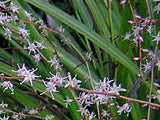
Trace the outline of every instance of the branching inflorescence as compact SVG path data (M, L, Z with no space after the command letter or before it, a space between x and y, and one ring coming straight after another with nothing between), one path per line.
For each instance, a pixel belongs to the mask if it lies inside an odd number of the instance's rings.
M73 99L69 98L72 96L66 96L66 100L64 100L67 109L72 102L76 102L79 106L79 110L76 112L80 112L84 119L91 119L96 117L96 113L95 113L88 108L93 105L107 105L108 107L105 111L105 109L100 110L101 113L99 117L101 119L106 119L104 118L112 119L116 117L109 113L109 108L113 106L117 106L117 112L120 116L123 112L125 113L126 111L128 116L132 109L129 102L136 102L146 104L149 106L148 120L150 113L150 107L160 107L158 104L151 103L151 98L158 99L160 98L160 93L158 89L156 95L151 94L152 92L152 85L156 85L159 89L159 84L154 82L151 76L151 84L149 96L149 102L144 101L131 98L123 96L121 96L120 92L125 92L128 90L121 87L121 84L117 85L115 81L105 77L104 79L97 82L93 83L90 71L87 62L92 60L92 53L86 52L85 56L80 53L76 48L69 38L64 35L64 28L61 26L54 30L47 27L44 23L42 19L37 19L36 17L32 17L31 13L25 10L24 12L28 18L28 20L21 20L18 15L20 8L10 0L5 1L0 3L1 10L0 13L0 21L1 27L4 31L4 35L10 40L17 40L21 46L23 46L24 50L28 51L28 54L34 58L36 63L41 62L46 62L50 67L54 69L55 73L49 72L51 76L44 79L42 79L43 76L34 74L37 70L38 72L38 68L34 69L28 69L24 62L22 66L18 65L18 70L12 70L12 72L16 73L18 77L9 77L2 74L0 76L1 80L0 85L4 88L3 93L8 89L14 94L14 85L11 80L21 81L19 85L25 85L23 84L31 85L31 87L34 87L34 81L38 82L45 87L45 91L40 91L40 95L43 96L48 92L51 96L52 100L56 99L54 95L56 92L60 93L59 88L62 88L71 90L75 90L79 91L79 95ZM157 35L152 35L153 25L158 21L152 19L149 14L147 18L143 18L137 15L133 14L134 21L130 20L129 19L128 23L133 25L132 32L125 35L124 40L130 40L138 46L139 50L139 56L132 59L139 62L140 73L136 75L144 82L144 74L149 74L150 72L153 74L155 65L160 71L160 51L158 50L158 46L160 39L160 32L157 33ZM91 89L83 88L82 89L81 84L86 80L79 80L75 74L74 78L69 71L66 76L57 71L63 70L58 54L56 54L48 60L45 56L41 51L43 49L49 49L44 45L45 41L30 40L30 32L31 31L27 30L26 24L32 24L36 26L43 36L47 37L50 32L57 35L64 39L61 41L65 44L71 45L75 50L79 54L86 65L91 86ZM25 112L16 112L9 109L8 104L2 103L0 106L0 114L8 113L12 113L12 118L18 120L27 117L33 117L41 119L50 120L55 116L47 114L45 118L37 115L40 110L35 108L26 110ZM155 49L151 50L142 47L142 45L145 41L143 38L143 32L147 32L153 37L152 41L156 42ZM121 107L115 99L126 99L127 101ZM16 30L14 29L7 23L14 22L14 24L18 26ZM154 9L159 14L159 3ZM4 116L2 119L8 120L11 116ZM122 5L128 1L124 0L119 4ZM13 34L19 36L15 39L13 36ZM144 52L146 56L141 57Z

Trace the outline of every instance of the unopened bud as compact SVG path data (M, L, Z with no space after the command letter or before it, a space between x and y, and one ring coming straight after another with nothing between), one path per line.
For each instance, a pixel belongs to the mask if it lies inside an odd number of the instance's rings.
M141 78L142 76L142 74L138 73L140 74L136 74L137 79L138 78Z
M148 76L145 80L145 81L149 81L150 79Z
M136 18L140 20L142 19L139 15L135 15Z
M159 89L160 87L160 85L158 83L154 83L154 86L158 87Z
M136 57L134 57L133 60L134 61L140 60L140 58Z
M149 104L144 104L140 106L143 108L145 107Z
M154 25L160 21L157 19L153 21L152 24L153 25Z
M140 36L138 39L139 43L143 43L144 41L142 37Z
M123 6L121 5L125 4L126 0L124 0L120 2L119 5L119 6Z
M150 57L148 56L146 56L142 58L142 60L146 60Z
M128 24L134 24L135 22L130 20L129 19Z
M148 54L150 51L151 50L146 49L142 49L143 52Z
M158 107L153 107L152 105L152 109L156 110L160 110L159 109Z
M140 19L140 23L146 22L145 21L145 19Z

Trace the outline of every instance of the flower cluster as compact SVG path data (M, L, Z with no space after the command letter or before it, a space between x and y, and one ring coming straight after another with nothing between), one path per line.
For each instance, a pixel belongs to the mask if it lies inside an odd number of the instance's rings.
M1 2L0 5L2 9L3 10L0 10L4 12L0 12L0 24L4 25L6 26L3 26L4 31L4 35L9 39L12 39L12 35L13 33L18 35L20 40L22 41L20 42L27 41L28 45L28 46L29 47L25 48L29 50L29 55L30 55L32 51L33 55L33 58L35 58L35 61L38 62L41 60L41 56L36 52L36 49L43 49L47 47L43 46L43 42L34 41L32 44L29 39L30 33L30 31L26 29L26 24L23 20L19 20L18 13L19 7L11 1L9 0L10 1ZM15 24L18 24L19 28L18 26L18 31L16 31L5 24L11 21L14 21ZM24 11L28 18L30 22L33 22L37 19L31 16L33 15L29 12L25 10L26 11ZM35 23L39 23L38 21ZM9 2L9 6L8 4Z
M42 59L49 63L51 67L57 72L54 74L50 72L51 77L47 77L46 80L36 80L44 84L45 90L39 95L43 95L47 93L51 94L52 99L55 99L54 93L59 91L58 87L69 88L70 90L75 89L78 91L81 91L77 98L75 95L75 100L69 98L69 96L66 96L66 100L64 100L66 103L66 109L72 102L76 101L80 107L79 108L78 112L80 112L83 117L87 116L89 120L97 116L94 112L91 112L89 108L94 104L101 105L107 104L108 108L117 104L118 111L117 112L120 116L123 112L128 114L131 112L132 108L128 102L127 102L121 106L116 102L115 103L115 98L120 97L120 92L124 92L128 90L121 87L121 84L117 85L115 81L105 78L99 82L95 83L95 85L92 90L89 90L81 87L82 80L78 80L76 75L73 77L69 71L65 78L58 72L59 69L62 70L61 68L60 61L58 55L54 55L54 57L50 57L50 60L44 57L40 50L41 49L46 49L42 42L34 41L30 42L30 31L27 29L25 20L19 20L18 16L18 12L19 8L11 0L7 0L10 2L0 2L0 8L5 12L0 12L0 24L3 26L4 34L8 39L12 39L12 34L14 33L18 35L21 42L24 47L35 60L35 62L39 62ZM149 32L147 33L152 34L153 29L153 25L158 21L156 20L152 20L150 16L143 18L137 15L134 15L135 21L128 21L128 23L133 25L132 32L126 34L124 40L130 40L134 43L138 44L144 42L143 35L144 32ZM156 51L154 52L150 50L141 48L140 50L147 54L144 58L136 57L132 60L145 60L147 61L144 67L144 72L149 73L154 66L157 66L160 71L160 51ZM36 69L27 69L24 63L22 67L18 66L18 70L13 72L16 72L20 79L24 80L20 83L21 85L29 81L32 87L33 85L33 81L40 77L34 73L38 70ZM31 13L25 10L24 12L28 18L28 22L34 24L38 28L42 35L47 36L51 30L47 27L42 19L38 20L34 17L33 18ZM13 84L9 81L4 81L0 82L0 86L4 87L3 93L8 89L14 94ZM61 25L60 27L57 27L56 32L64 38L63 43L71 43L70 39L66 37L65 38L63 34L65 30ZM110 119L114 118L109 112L108 110L100 109L101 113L101 117L102 119L106 117ZM35 116L38 115L39 109L34 108L27 110L27 115ZM16 31L5 24L11 21L17 24L18 22L18 31ZM151 41L155 41L158 46L160 39L160 32L156 35L151 35L154 39ZM92 60L92 53L86 52L85 55L85 62ZM19 114L13 114L12 119L22 119ZM156 95L151 96L158 99L160 98L160 91L158 90ZM46 115L45 120L50 120L55 117L51 115ZM160 3L153 9L159 13L160 9ZM0 106L2 108L7 108L9 105L2 103ZM123 5L128 1L122 0L119 5ZM2 119L8 120L11 116L4 116ZM158 0L154 0L155 2L160 1ZM1 113L5 112L2 110Z
M33 87L33 82L36 78L37 77L41 77L34 74L34 72L38 70L37 69L27 70L26 66L25 65L24 63L21 69L19 65L18 66L19 69L17 71L13 71L16 72L18 76L23 78L23 81L20 83L22 84L26 82L30 82Z
M144 42L143 37L142 39L141 33L142 35L144 31L146 31L151 34L152 32L153 25L158 21L156 20L152 20L149 16L146 18L142 18L141 16L135 15L136 21L130 21L129 19L128 24L132 24L134 25L132 31L134 32L130 33L127 33L124 38L124 40L130 40L134 43L136 44L140 42L142 42L140 43Z
M95 88L96 89L91 92L92 93L88 92L90 93L82 92L79 96L79 97L75 98L78 100L80 107L81 105L80 110L77 111L81 112L82 117L83 116L85 115L86 116L90 116L95 117L95 115L94 113L89 111L88 108L89 106L94 104L98 102L98 103L103 104L107 104L111 106L113 106L116 104L111 102L113 98L117 98L115 97L121 94L118 92L125 91L127 90L123 88L121 88L121 85L116 86L118 85L113 81L115 80L109 80L108 78L104 78L104 80L99 82L99 83L96 84ZM128 104L121 106L123 107L116 106L120 109L116 112L120 113L118 114L122 113L124 110L124 112L128 112L128 113L130 112L132 108L129 106L129 102ZM75 100L69 99L69 97L67 97L66 101L65 99L66 105L66 106L71 105L69 104ZM105 117L104 115L103 117ZM109 116L109 113L108 114Z
M3 2L0 2L1 11L0 14L0 23L1 25L5 25L9 22L12 21L16 22L18 19L18 13L19 7L11 1L7 1ZM6 27L3 26L3 27L5 33L4 34L7 38L11 39L12 31L10 28Z
M9 111L9 107L8 104L7 104L2 101L2 103L0 105L0 112L1 116L2 116L3 113L4 115L5 116L1 117L0 118L2 120L9 120L9 117L11 119L12 117L12 119L16 120L20 120L25 118L26 117L32 116L33 118L33 116L38 117L37 114L39 113L39 109L38 108L34 108L30 109L25 107L26 108L21 111L22 112L18 112L10 110ZM39 117L40 118L46 120L51 120L55 117L53 115L47 114L45 118ZM7 113L7 118L5 114ZM11 118L10 117L9 115L11 115Z
M53 69L56 70L61 69L62 64L61 66L60 63L60 62L57 56L56 54L52 60L52 58L47 62L50 63L51 67L55 68Z
M50 73L52 76L46 79L48 79L51 81L45 81L43 80L44 85L46 86L46 90L42 93L39 95L42 95L48 92L51 94L53 100L54 99L55 99L53 94L54 92L58 92L57 89L57 87L64 87L62 86L66 87L70 87L74 88L75 87L79 87L79 85L77 84L81 83L81 81L76 79L76 75L74 78L72 78L70 73L68 73L68 76L63 78L60 74L61 73L57 72L56 75L55 75L51 73Z
M40 54L36 51L40 49L45 49L46 48L43 44L43 42L34 41L32 44L29 40L28 42L28 47L26 47L24 48L29 50L29 56L32 52L33 56L34 59L35 57L35 62L39 62L41 59L41 58Z
M126 91L126 89L122 88L121 89L121 85L117 86L118 85L114 82L113 82L115 80L110 80L107 78L108 79L104 78L104 80L99 82L99 84L98 82L95 88L95 90L99 92L103 92L107 94L97 94L96 97L96 101L98 101L102 104L106 104L110 98L111 99L114 98L120 94L119 92L122 91ZM112 84L111 84L112 82L114 83Z
M1 11L2 11L4 12L0 12L0 24L4 25L5 24L8 22L12 21L10 20L17 21L18 17L18 15L17 14L19 9L18 6L11 1L9 1L9 6L8 4L7 6L8 2L0 2Z
M4 92L8 89L10 89L12 93L13 94L14 94L13 83L12 85L11 81L5 81L1 83L0 84L1 86L5 88L3 91Z
M40 19L36 21L35 24L38 25L38 29L42 31L41 34L45 36L48 36L49 31L47 27L42 19Z
M160 3L158 3L158 5L154 7L154 11L157 11L157 15L159 13L160 9ZM155 2L160 2L160 0L152 0Z
M132 108L129 103L125 103L121 108L118 104L117 107L120 109L117 111L121 116L121 114L124 110L125 113L126 111L128 115L130 111L131 113Z

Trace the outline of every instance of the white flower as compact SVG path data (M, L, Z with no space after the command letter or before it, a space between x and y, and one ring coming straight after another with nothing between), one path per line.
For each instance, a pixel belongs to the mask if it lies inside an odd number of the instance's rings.
M91 61L92 57L91 58L92 54L92 51L91 53L87 52L85 53L85 57L87 61Z
M27 71L26 66L25 68L25 64L24 63L21 69L18 63L18 70L16 71L13 70L13 72L16 72L18 76L23 77L24 75Z
M92 104L94 104L94 100L92 95L91 94L87 94L84 92L80 94L79 97L76 98L79 100L81 106L84 104L90 106Z
M103 109L102 110L101 115L104 117L110 117L110 113L107 111Z
M59 27L57 27L57 29L60 33L64 33L65 29L61 26Z
M60 61L59 60L56 54L52 60L51 58L48 62L51 64L51 68L52 67L56 70L61 69Z
M0 105L1 108L7 108L8 106L8 104L5 104L2 100L2 103Z
M20 39L25 40L26 40L29 35L29 30L27 30L24 28L19 27L19 29Z
M118 92L122 91L126 91L126 89L122 88L121 89L121 85L120 83L118 87L117 85L114 81L113 85L110 90L109 93L117 95L121 94Z
M33 56L35 60L35 62L39 62L41 60L41 56L38 54L36 54Z
M52 115L47 115L45 118L45 120L51 120L55 117Z
M95 113L93 112L89 115L89 119L87 120L91 120L96 117Z
M35 19L36 18L32 17L32 13L28 12L29 11L24 10L25 13L29 19L29 21L34 21Z
M0 0L0 7L5 8L6 7L5 2L1 2Z
M129 40L131 36L131 34L129 33L127 33L124 38L124 40Z
M98 83L97 84L95 87L96 91L103 92L107 92L108 94L108 90L109 92L111 85L109 84L115 80L109 80L109 79L108 77L106 82L106 77L104 77L103 81L101 81Z
M119 105L117 107L120 109L117 111L119 114L120 116L123 111L125 112L123 113L127 112L127 113L131 112L132 108L129 103L125 103L121 108Z
M160 60L158 58L156 65L158 68L159 71L160 69Z
M56 84L52 83L54 82L50 80L49 82L45 81L43 81L44 85L46 86L46 90L42 93L39 95L42 95L48 92L50 92L50 93L52 97L52 99L56 99L55 98L53 94L54 92L58 92L56 86Z
M5 81L1 83L0 84L1 86L5 88L3 91L4 92L6 91L4 90L10 89L13 95L14 93L13 84L9 81Z
M32 115L38 114L38 111L36 109L32 109L27 112Z
M13 114L12 117L14 120L21 120L23 118L18 114Z
M81 81L76 79L76 75L73 79L70 72L68 72L68 80L66 82L65 87L71 86L72 87L79 87L80 85L78 84L82 82Z
M160 39L160 30L157 35L158 36L152 36L156 39L151 40L153 41L157 41L157 45L159 43Z
M29 46L25 49L27 49L29 50L29 56L32 51L35 55L36 53L36 49L37 47L34 42L32 44L29 40L28 43Z
M37 43L37 48L40 49L44 49L47 48L43 45L43 41L41 42L35 41L36 45Z
M2 24L2 25L10 21L11 20L8 16L8 15L1 14L0 17L0 24Z
M41 77L34 74L34 72L38 70L37 69L33 70L35 69L31 70L33 71L29 70L23 75L24 79L21 83L22 84L29 81L33 87L33 79L34 81L36 77Z
M81 107L79 108L81 109L76 111L81 112L81 115L83 116L86 115L84 116L89 116L90 113L88 109L86 108L87 106L83 107Z
M48 79L54 83L54 84L59 85L63 85L64 79L68 77L65 77L63 79L59 72L55 73L57 74L55 75L50 72L51 76L52 75L50 78L46 78Z
M4 35L8 37L7 38L11 39L12 31L8 28L4 28L5 32Z
M43 20L41 19L39 19L39 20L35 22L35 24L39 25L39 29L44 28L45 25Z
M101 94L97 94L96 97L95 101L99 101L101 105L102 104L107 104L110 97L106 95Z
M12 12L17 13L18 13L19 8L18 7L17 5L12 2L10 2L10 6L9 7Z
M158 5L154 7L154 11L157 11L157 15L159 13L160 9L160 3L158 3Z
M71 99L70 99L67 95L66 100L64 100L66 105L66 107L67 109L68 105L71 105L69 104L75 100Z
M18 68L20 68L16 71L13 72L15 72L19 75L17 76L24 77L24 80L19 84L22 84L29 81L31 84L32 86L33 84L33 79L34 81L36 77L41 77L34 74L34 72L38 70L37 69L27 70L25 66L25 65L24 63L21 69L18 64Z
M10 116L5 117L5 114L3 118L1 117L0 116L0 120L8 120Z

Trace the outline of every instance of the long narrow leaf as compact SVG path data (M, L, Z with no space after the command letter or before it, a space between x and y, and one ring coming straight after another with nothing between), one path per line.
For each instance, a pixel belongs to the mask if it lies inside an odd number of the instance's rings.
M135 64L128 58L119 50L115 47L109 42L108 41L110 40L106 40L96 33L88 28L86 26L79 22L75 19L69 15L57 8L56 7L49 4L41 0L24 0L31 4L42 10L53 17L54 17L60 21L74 29L78 32L87 37L94 43L105 51L122 64L135 74L139 73L138 72L138 70Z

